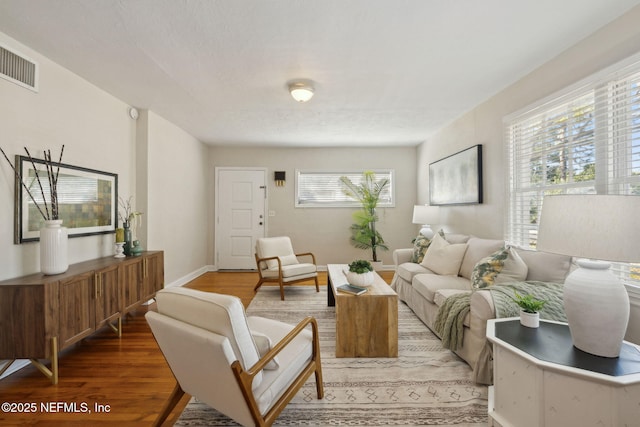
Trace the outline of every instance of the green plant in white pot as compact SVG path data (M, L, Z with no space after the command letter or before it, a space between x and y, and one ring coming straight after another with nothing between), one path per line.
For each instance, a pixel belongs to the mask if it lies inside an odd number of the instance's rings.
M524 326L533 328L537 328L539 325L539 311L543 308L547 301L535 298L532 294L521 295L517 292L514 292L515 297L513 299L520 308L520 323Z
M348 264L348 271L345 272L345 275L349 284L364 287L369 286L373 283L374 279L373 267L369 261L363 260L357 260Z
M377 249L388 250L383 238L376 228L376 224L378 220L376 209L382 193L389 184L389 179L385 178L377 180L374 172L366 170L363 174L362 181L358 184L353 183L348 177L342 176L340 180L344 187L344 194L361 203L361 209L353 213L352 216L355 222L350 228L352 235L350 240L355 247L361 249L370 249L372 254L371 260L375 263L378 263Z

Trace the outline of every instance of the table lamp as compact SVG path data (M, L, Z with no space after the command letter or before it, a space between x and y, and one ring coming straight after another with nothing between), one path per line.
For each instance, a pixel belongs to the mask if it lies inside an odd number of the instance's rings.
M412 223L416 224L420 224L423 226L419 233L430 239L434 237L434 231L431 229L430 224L438 224L440 220L440 215L438 206L420 205L415 205L413 211L413 216Z
M563 303L574 346L588 353L608 358L618 357L627 328L630 308L627 290L621 280L611 272L609 261L640 263L640 227L637 221L640 210L640 196L610 195L553 195L544 197L538 233L537 250L577 257L578 268L568 275L564 284Z

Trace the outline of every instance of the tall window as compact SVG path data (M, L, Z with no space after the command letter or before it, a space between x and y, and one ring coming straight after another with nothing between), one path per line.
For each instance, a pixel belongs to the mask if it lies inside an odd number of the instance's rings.
M340 176L346 176L356 185L361 184L364 171L330 172L316 171L306 171L296 170L296 192L295 207L349 207L360 206L360 204L349 197L344 192L343 187L340 181ZM395 206L394 190L394 175L393 170L374 170L377 181L384 178L389 179L389 185L382 191L378 207L391 207Z
M577 89L525 112L505 119L506 143L508 162L509 205L507 211L506 238L510 243L521 246L535 248L540 214L543 209L543 196L553 194L613 194L640 195L640 61L590 79ZM640 286L640 265L614 264L614 270L628 283Z

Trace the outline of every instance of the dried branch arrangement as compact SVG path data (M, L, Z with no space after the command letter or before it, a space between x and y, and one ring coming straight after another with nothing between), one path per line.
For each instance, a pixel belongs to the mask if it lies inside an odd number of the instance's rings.
M25 152L32 165L35 172L35 176L42 198L42 207L38 202L34 196L29 185L22 178L16 168L11 162L2 148L0 148L0 151L13 170L16 177L18 179L40 213L44 220L59 220L57 187L60 164L62 160L64 149L64 144L61 149L58 162L54 163L52 159L51 150L44 150L44 165L46 169L47 178L49 186L49 197L50 203L48 204L45 195L45 191L40 176L40 172L36 167L35 162L28 149L24 147Z

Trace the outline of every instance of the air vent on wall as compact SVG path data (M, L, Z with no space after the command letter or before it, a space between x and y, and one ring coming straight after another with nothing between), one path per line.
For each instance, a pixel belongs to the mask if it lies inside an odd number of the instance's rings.
M34 61L15 51L10 50L6 47L0 44L0 77L36 92L38 91L38 64Z

